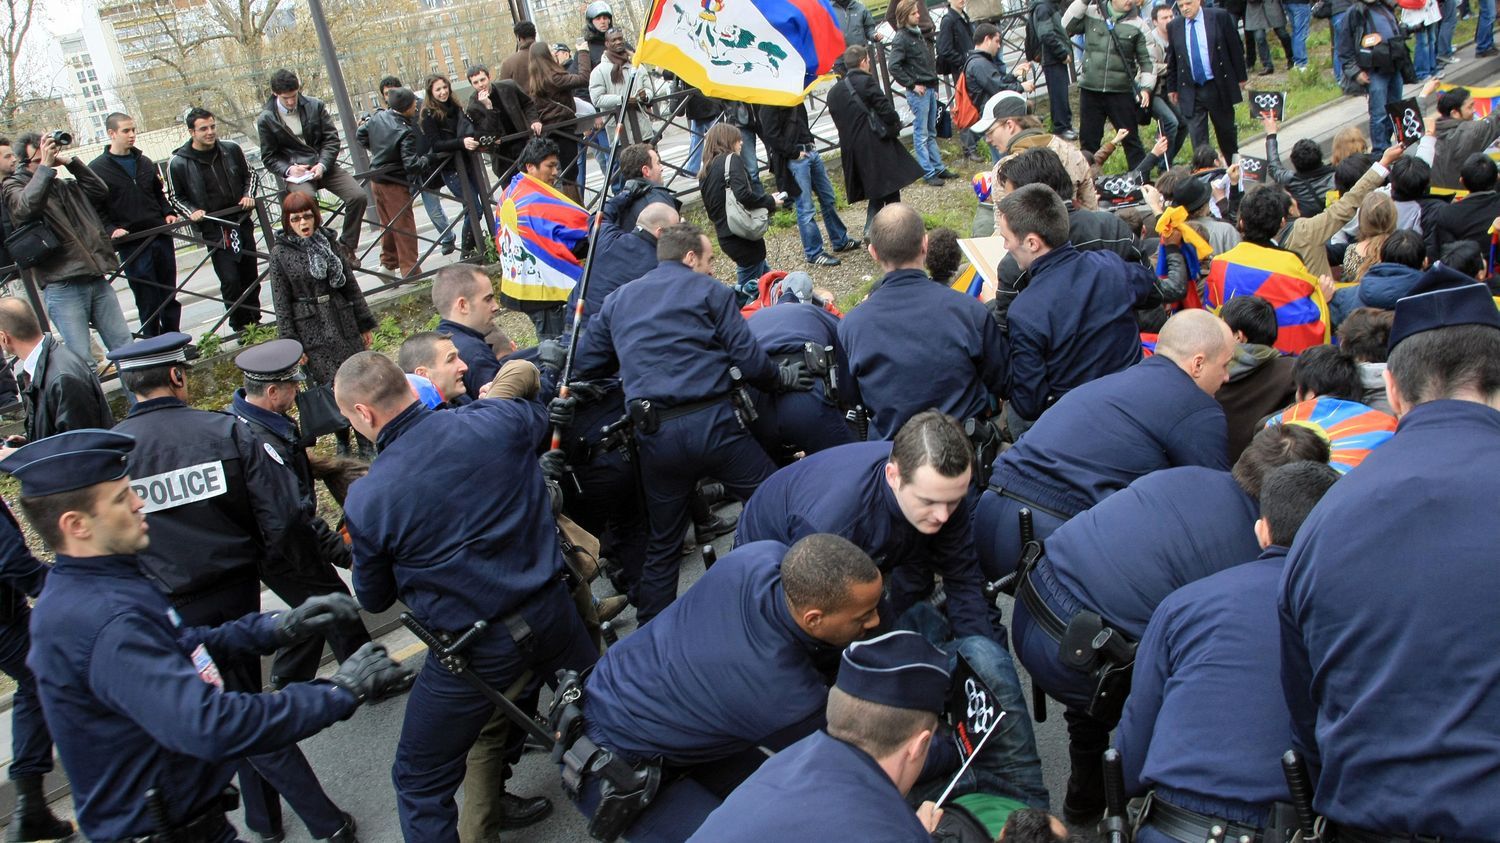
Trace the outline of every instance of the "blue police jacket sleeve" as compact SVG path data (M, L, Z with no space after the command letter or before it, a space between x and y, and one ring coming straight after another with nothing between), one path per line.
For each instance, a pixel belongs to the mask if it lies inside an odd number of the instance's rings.
M281 645L277 638L278 615L274 613L252 613L241 618L213 627L184 627L179 630L178 641L185 651L191 651L201 642L215 658L229 659L271 654Z
M1316 738L1317 705L1312 696L1312 670L1309 655L1298 624L1291 591L1293 587L1292 575L1297 561L1296 556L1289 556L1283 576L1278 603L1281 625L1281 677L1283 691L1291 717L1293 744L1302 754L1311 768L1320 766Z
M714 315L718 335L727 351L731 361L738 366L748 382L767 391L773 390L779 385L777 368L748 327L747 321L741 313L734 295L725 288L719 287L723 294L715 296L718 300Z
M1227 431L1227 422L1221 407L1215 402L1211 405L1195 411L1179 422L1169 435L1166 444L1166 453L1173 466L1196 465L1223 471L1229 470Z
M1164 695L1165 685L1171 673L1168 637L1172 620L1169 616L1172 601L1169 597L1154 613L1138 646L1130 694L1126 699L1121 719L1116 732L1115 745L1121 755L1126 793L1133 796L1143 794L1146 789L1141 776Z
M44 584L47 568L31 552L27 546L18 522L5 504L0 501L0 509L3 509L4 518L0 518L0 579L29 595L34 597L39 594Z
M1009 396L1012 390L1010 354L1009 344L999 325L986 308L983 315L981 334L983 346L983 359L977 362L984 382L991 395L1001 398Z
M296 683L275 694L226 693L202 679L175 641L163 635L157 623L136 614L122 614L105 625L97 637L87 675L91 691L105 704L135 722L163 746L174 752L210 761L219 761L281 749L348 717L359 704L352 694L326 682Z
M606 299L598 314L589 319L578 341L573 366L575 379L584 380L612 375L618 371L619 366L612 340L610 322L613 301L612 297Z
M961 502L948 523L938 535L933 550L933 556L943 580L947 597L946 610L955 637L973 636L993 637L994 633L983 595L983 577L979 569L969 511L970 503L966 500Z
M797 723L785 727L761 739L759 744L775 752L780 752L793 744L825 727L826 723L825 709L820 707L816 711Z
M1125 260L1126 278L1135 293L1135 307L1140 308L1150 306L1155 300L1157 277L1153 269L1149 269L1140 263L1133 261Z
M379 537L367 533L363 526L364 518L346 509L346 526L351 538L351 548L353 560L353 583L357 599L365 610L374 613L385 611L395 603L397 598L397 584L394 571L394 559L380 544Z
M1046 364L1046 342L1029 324L1015 318L1018 314L1012 309L1009 320L1009 399L1011 407L1022 419L1031 420L1038 418L1046 407L1046 400L1051 390Z

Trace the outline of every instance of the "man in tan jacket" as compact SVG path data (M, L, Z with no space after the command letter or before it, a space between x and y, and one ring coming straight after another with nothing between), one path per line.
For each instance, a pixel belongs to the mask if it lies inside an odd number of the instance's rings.
M1352 218L1367 195L1383 184L1389 172L1389 166L1404 153L1404 148L1398 144L1387 148L1380 160L1372 164L1362 177L1321 213L1311 217L1299 217L1297 202L1291 202L1291 221L1285 226L1279 239L1281 247L1297 254L1310 273L1316 276L1331 275L1325 243Z

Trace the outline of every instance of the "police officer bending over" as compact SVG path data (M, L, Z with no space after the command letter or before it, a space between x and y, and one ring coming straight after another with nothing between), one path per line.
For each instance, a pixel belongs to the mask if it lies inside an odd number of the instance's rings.
M259 610L260 576L318 570L323 564L316 534L294 475L274 447L258 439L247 423L224 413L202 411L188 406L186 349L191 339L186 333L166 333L112 350L107 356L118 365L122 383L139 401L114 430L136 437L129 461L133 489L142 499L155 542L140 552L142 568L165 592L186 624L215 627ZM248 826L263 837L276 838L282 833L280 798L285 798L317 838L353 840L353 820L327 797L302 752L294 744L242 761L240 777ZM253 694L263 687L258 654L243 648L218 660L226 689Z
M329 679L293 684L274 694L244 693L225 688L222 659L262 655L325 630L332 620L358 614L348 597L318 598L286 613L252 614L214 628L188 626L144 573L141 553L151 542L142 501L127 474L127 458L136 442L131 436L100 430L82 430L60 434L22 448L0 462L0 469L21 480L21 509L57 556L47 587L33 610L34 646L30 660L37 677L43 707L56 730L58 751L71 784L81 831L93 841L198 841L226 843L238 837L224 815L234 807L229 781L241 756L263 757L349 717L360 703L396 692L411 680L411 671L390 660L382 646L367 644Z
M337 403L356 431L375 442L379 455L368 475L351 486L344 510L353 545L355 591L362 605L371 612L384 611L400 599L426 628L442 633L463 633L482 620L491 627L465 651L472 671L492 687L505 690L526 670L551 683L559 669L585 670L599 656L563 582L563 563L549 494L535 454L548 430L546 408L534 400L487 399L438 413L414 398L403 371L376 352L362 352L346 360L334 380ZM429 843L458 841L454 795L464 777L464 757L492 714L493 704L467 682L434 662L422 671L408 702L393 769L404 839Z
M1280 592L1282 674L1296 745L1306 753L1313 772L1316 810L1338 826L1339 840L1494 839L1500 831L1500 799L1496 799L1496 729L1500 713L1500 627L1492 622L1500 593L1495 561L1500 532L1493 505L1500 492L1500 317L1485 286L1439 263L1396 306L1384 383L1400 425L1395 435L1335 485L1308 519L1288 555Z
M1288 787L1278 758L1291 745L1290 718L1282 691L1277 595L1288 549L1304 520L1340 476L1329 464L1306 461L1288 464L1271 473L1262 486L1255 538L1263 549L1259 557L1180 588L1163 600L1152 616L1139 646L1131 689L1115 739L1123 761L1126 793L1133 796L1153 793L1135 839L1141 843L1204 843L1214 825L1222 826L1229 841L1245 835L1271 841L1288 839L1274 831L1292 831Z
M1159 603L1179 587L1250 559L1258 550L1254 530L1262 484L1269 472L1294 460L1328 461L1328 445L1317 433L1303 426L1282 425L1261 430L1229 473L1191 465L1151 472L1060 527L1042 545L1032 544L1024 563L1012 625L1017 654L1037 687L1065 705L1072 767L1064 813L1070 824L1084 826L1096 820L1104 805L1101 758L1127 692L1135 649Z
M244 376L244 386L236 391L227 412L248 424L262 443L271 446L282 465L293 474L310 527L316 535L317 553L304 558L304 566L285 564L263 566L261 581L290 607L316 595L350 593L333 567L350 568L351 560L346 543L318 514L313 472L297 421L286 414L294 407L303 374L299 371L304 349L296 339L278 339L258 345L239 353L233 360ZM325 643L321 636L279 651L271 664L271 684L278 688L295 681L306 681L315 677ZM362 622L332 626L326 640L337 660L343 661L371 639Z
M907 420L893 442L854 443L827 449L783 468L765 482L744 508L735 539L737 545L764 540L794 542L815 532L841 535L870 555L891 579L887 623L892 623L930 587L933 568L942 575L947 596L946 609L954 631L961 636L998 636L988 619L967 504L974 455L967 437L952 419L933 409Z
M580 339L574 367L578 378L586 380L620 374L633 418L650 524L646 563L636 595L632 595L642 624L659 614L676 597L682 540L689 524L689 502L699 478L714 477L733 496L744 502L776 467L748 432L745 420L730 398L735 386L730 370L737 367L746 382L765 390L810 389L813 381L801 365L776 366L753 337L739 311L733 291L709 275L713 259L712 242L693 225L681 224L662 229L657 248L658 268L611 293Z

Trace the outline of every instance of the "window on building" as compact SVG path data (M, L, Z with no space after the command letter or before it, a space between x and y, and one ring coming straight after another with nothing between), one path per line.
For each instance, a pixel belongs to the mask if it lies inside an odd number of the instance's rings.
M96 70L90 69L87 72L87 77L88 81L92 82L97 80Z
M107 109L107 105L103 99L98 99L93 102L97 111L104 111Z
M85 72L81 70L77 72L77 81L80 83L85 83L87 80Z

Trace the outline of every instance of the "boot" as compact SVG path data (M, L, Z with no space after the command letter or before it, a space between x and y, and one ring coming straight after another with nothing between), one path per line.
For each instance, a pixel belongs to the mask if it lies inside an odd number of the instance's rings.
M323 839L331 843L359 843L356 833L357 826L353 817L347 812L341 812L345 822L343 826L331 836Z
M376 451L372 442L356 432L353 434L356 441L356 458L368 462L373 460L376 455Z
M501 829L512 830L527 827L535 824L548 816L553 808L550 800L542 796L527 798L506 792L501 794L501 808L502 818L500 824Z
M55 840L72 834L74 830L73 824L55 816L48 805L43 790L43 776L23 776L12 779L16 789L16 805L6 837L7 841L24 841Z
M340 457L348 457L352 456L350 438L353 434L352 429L346 428L337 431L333 434L336 440L336 455Z

